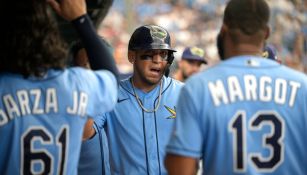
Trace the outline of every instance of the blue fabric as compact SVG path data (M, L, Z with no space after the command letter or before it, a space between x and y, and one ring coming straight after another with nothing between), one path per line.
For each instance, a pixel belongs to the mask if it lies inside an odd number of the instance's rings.
M169 78L163 77L163 92L160 105L157 111L153 113L148 113L144 112L137 102L132 89L132 86L129 79L120 82L118 102L113 111L112 111L101 117L96 119L97 124L100 128L105 127L109 145L110 155L110 164L111 174L118 175L116 174L124 175L149 174L153 175L162 174L167 174L164 166L165 148L170 136L175 119L176 105L178 95L183 84L176 80ZM138 89L135 90L146 109L153 109L158 100L158 96L160 87L158 86L150 92L146 93Z
M83 141L82 144L81 148L80 159L78 169L78 175L110 175L109 158L109 151L107 142L107 138L104 129L100 129L102 130L98 130L94 137L89 140Z
M32 77L25 79L20 75L12 74L0 74L0 137L1 141L0 148L0 174L26 174L25 170L33 174L42 174L45 169L50 174L60 174L60 169L65 174L77 174L77 168L79 157L84 124L87 120L87 116L98 116L110 110L114 107L117 97L117 83L114 75L107 71L92 71L79 68L71 68L63 71L53 70L49 70L47 75L43 78L39 79Z
M192 77L186 83L180 94L177 106L177 118L171 140L167 147L168 153L195 158L203 157L203 174L225 174L229 175L242 173L252 175L268 173L273 175L292 174L304 175L307 171L306 134L307 120L307 80L306 75L288 68L272 60L249 56L241 56L232 58Z

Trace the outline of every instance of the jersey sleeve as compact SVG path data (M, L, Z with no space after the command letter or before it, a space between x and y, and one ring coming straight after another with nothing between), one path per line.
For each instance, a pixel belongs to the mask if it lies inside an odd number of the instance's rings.
M95 129L96 133L100 130L103 129L106 121L107 113L106 113L102 115L100 115L94 118L95 125L94 123L93 127Z
M111 110L112 110L116 103L118 92L118 88L117 81L115 77L111 72L104 70L94 71L94 74L88 72L93 72L89 70L85 70L88 71L87 77L84 73L82 79L84 80L80 80L87 83L83 84L88 91L88 102L87 106L86 115L94 118L100 116L105 113Z
M194 88L187 83L182 89L177 104L177 108L175 124L173 132L169 143L167 147L167 152L170 153L183 156L199 158L201 155L201 151L203 139L200 128L199 123L200 123L198 113L199 115L199 109L197 109L197 105L200 106L199 102L197 103L195 98L200 94L195 93Z

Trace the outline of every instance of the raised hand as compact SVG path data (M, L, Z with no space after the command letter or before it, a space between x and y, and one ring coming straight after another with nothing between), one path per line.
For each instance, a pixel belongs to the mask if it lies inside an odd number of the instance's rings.
M85 0L46 0L55 11L58 15L69 21L71 21L85 14L86 14L86 4Z

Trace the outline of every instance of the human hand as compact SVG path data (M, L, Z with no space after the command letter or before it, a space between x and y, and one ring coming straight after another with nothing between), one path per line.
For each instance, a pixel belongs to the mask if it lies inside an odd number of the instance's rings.
M85 14L86 14L86 4L85 0L47 0L47 2L55 11L58 15L69 21L71 21Z
M94 120L91 118L89 118L85 124L83 132L83 136L82 138L83 142L85 140L87 140L93 137L96 133L95 129L93 128Z

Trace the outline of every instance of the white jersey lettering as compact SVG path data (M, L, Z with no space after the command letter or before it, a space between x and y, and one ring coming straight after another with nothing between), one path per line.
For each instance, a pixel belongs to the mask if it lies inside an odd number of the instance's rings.
M226 91L223 84L221 80L217 80L216 83L210 82L209 82L208 86L211 93L212 98L215 105L215 106L219 106L221 103L221 101L222 99L224 104L228 104L228 100L229 101L227 96Z
M31 91L30 89L30 94L34 96L34 104L32 109L32 113L35 114L43 114L44 112L45 111L41 108L39 108L39 104L41 97L41 90L39 89L32 89Z
M257 77L253 75L245 75L241 81L239 77L233 76L229 76L227 79L227 86L219 79L214 82L209 82L208 86L214 105L218 106L222 104L234 103L238 101L254 101L258 100L262 102L268 102L272 101L278 104L283 105L287 104L291 107L294 105L297 94L298 89L301 87L300 83L279 78L273 79L267 76Z
M238 78L234 76L232 76L228 78L228 83L229 93L229 97L231 102L236 102L234 101L238 100L242 101L244 99L241 87L240 86Z
M29 96L26 90L19 90L18 92L17 90L17 95L18 99L21 112L22 115L27 115L31 114L31 111L29 101Z
M88 102L88 94L87 94L83 92L77 93L79 92L75 91L73 93L73 106L68 106L66 110L68 114L84 116L86 114L86 110Z
M6 94L8 95L3 96L3 99L6 110L10 119L13 119L15 116L18 117L20 116L20 112L16 103L11 94Z
M8 118L4 111L1 109L0 110L0 126L1 126L5 125L8 121Z
M52 109L54 113L57 113L58 111L58 106L57 102L56 89L52 88L48 88L50 89L47 89L46 95L46 99L45 112L48 113L49 113Z
M73 106L71 107L67 107L67 113L75 115L77 114L78 106L78 93L79 92L75 91L73 93Z

